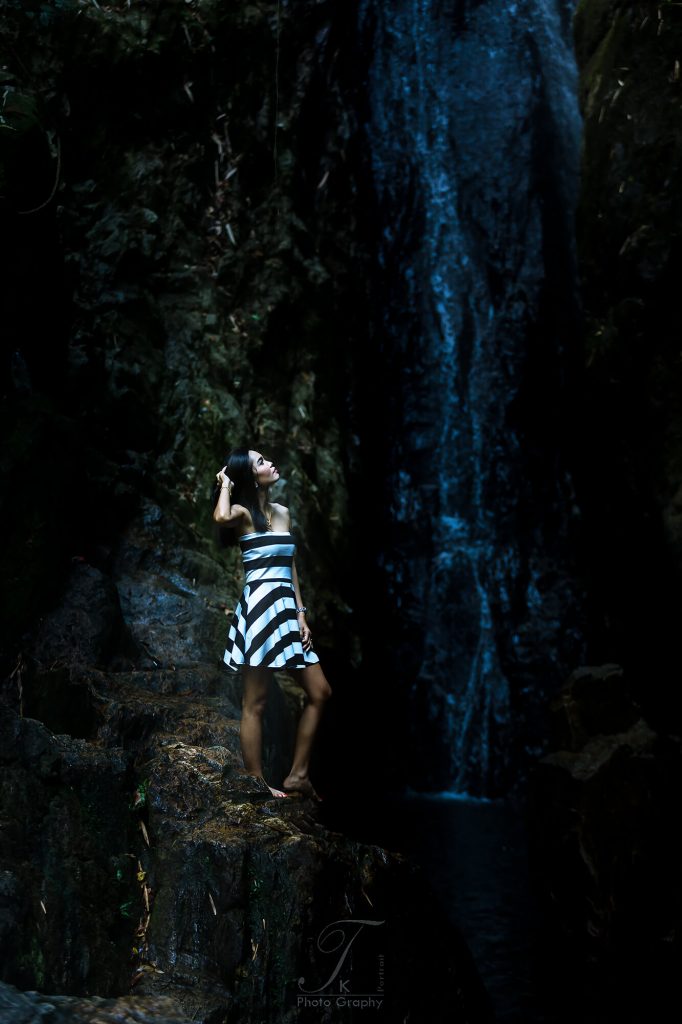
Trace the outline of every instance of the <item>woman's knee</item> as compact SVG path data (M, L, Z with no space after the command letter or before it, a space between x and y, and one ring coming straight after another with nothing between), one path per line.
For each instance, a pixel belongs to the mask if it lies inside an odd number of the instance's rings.
M262 717L264 713L267 703L267 695L255 696L245 695L242 699L242 713Z
M332 696L332 689L326 678L316 683L309 694L310 700L320 704L324 703Z
M316 663L302 669L302 684L306 691L308 697L308 701L315 704L322 704L332 696L332 689L324 673L320 664Z

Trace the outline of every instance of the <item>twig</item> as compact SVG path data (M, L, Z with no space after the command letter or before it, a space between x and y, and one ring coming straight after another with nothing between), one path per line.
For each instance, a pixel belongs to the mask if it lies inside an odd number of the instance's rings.
M29 210L20 210L17 212L21 215L29 215L40 211L50 203L56 192L59 183L61 166L61 149L59 137L57 135L57 163L55 179L51 192L47 199L41 204Z

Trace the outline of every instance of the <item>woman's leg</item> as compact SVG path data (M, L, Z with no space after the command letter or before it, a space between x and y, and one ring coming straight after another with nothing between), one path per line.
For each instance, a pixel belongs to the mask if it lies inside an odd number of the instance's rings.
M308 696L308 701L302 713L298 724L292 768L289 774L283 781L283 788L287 791L299 791L309 796L319 798L308 778L309 763L314 737L319 724L326 700L331 696L332 691L319 662L301 669L301 682Z
M262 720L267 700L267 690L270 680L271 669L261 666L243 666L243 686L242 713L240 725L240 741L245 770L250 774L263 779L262 768ZM266 784L274 796L285 797L287 794Z

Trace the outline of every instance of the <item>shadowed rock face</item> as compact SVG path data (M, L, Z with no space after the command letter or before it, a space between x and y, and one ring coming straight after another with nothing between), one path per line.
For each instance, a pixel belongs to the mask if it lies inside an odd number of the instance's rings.
M324 989L339 959L338 928L353 945L341 977L350 983L347 993L373 991L383 1020L408 1013L417 993L428 1019L447 1021L455 1006L462 1020L489 1020L486 1000L463 942L442 924L415 866L397 854L349 840L319 824L307 801L273 799L265 785L243 774L229 746L199 746L159 733L156 754L134 768L131 751L50 734L41 724L2 709L3 768L2 809L3 821L0 939L4 978L29 989L74 995L72 1000L55 999L61 1013L72 1007L75 1019L85 1019L93 1001L75 995L127 993L174 997L173 1012L164 1010L164 1000L110 1000L100 1005L112 1015L129 1007L152 1020L181 1019L180 1006L192 1020L285 1020L306 1019L301 993ZM8 1008L3 1020L22 1020L21 1008L41 1002L33 991L25 997L0 987L0 1004ZM437 994L422 993L423 979L436 969L440 977ZM336 927L335 942L317 942ZM415 934L422 936L422 951L414 951ZM224 742L237 743L227 725Z
M677 678L679 615L679 303L669 301L677 287L680 239L679 46L680 8L671 3L652 6L608 0L580 0L574 22L585 130L577 234L586 330L585 402L581 421L583 455L575 482L585 511L583 536L591 666L575 670L550 706L551 746L531 775L529 818L534 877L552 927L547 946L558 939L544 971L549 991L567 992L567 1013L582 1017L589 1005L594 1020L650 1020L667 1015L666 1003L675 998L680 956L680 843L672 824L681 781L680 694Z
M679 340L682 330L677 293L682 225L680 174L678 50L682 7L669 3L654 6L608 0L581 0L575 15L575 42L580 71L580 100L585 122L581 191L576 224L585 324L585 399L577 428L584 438L576 487L584 510L583 542L590 663L617 661L626 667L645 716L657 730L680 729L682 710L679 687L669 685L669 669L678 660L677 637L681 611L680 442L681 425Z
M551 751L539 762L531 776L529 814L533 879L545 907L550 949L543 972L548 992L569 985L574 1012L589 1001L597 1012L641 1019L665 1006L676 980L680 949L679 918L682 893L677 873L682 845L670 821L682 778L682 748L679 737L659 736L641 716L619 665L578 669L556 697L551 707L554 739Z

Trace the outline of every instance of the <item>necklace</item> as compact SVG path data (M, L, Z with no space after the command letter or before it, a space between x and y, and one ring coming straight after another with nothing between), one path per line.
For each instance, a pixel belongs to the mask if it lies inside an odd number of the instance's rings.
M270 513L270 516L264 509L264 513L266 520L269 531L271 528L272 513Z

